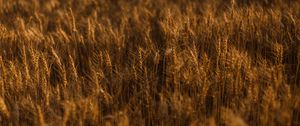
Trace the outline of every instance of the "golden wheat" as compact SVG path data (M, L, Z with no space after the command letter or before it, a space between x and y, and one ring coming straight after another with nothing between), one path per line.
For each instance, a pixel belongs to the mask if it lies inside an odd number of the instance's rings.
M300 27L300 2L296 0L251 0L186 1L182 0L133 1L127 0L110 1L102 0L68 0L64 1L54 0L35 0L23 1L13 0L5 2L0 0L0 125L117 125L121 126L136 125L241 125L300 125L300 108L300 39L299 35Z

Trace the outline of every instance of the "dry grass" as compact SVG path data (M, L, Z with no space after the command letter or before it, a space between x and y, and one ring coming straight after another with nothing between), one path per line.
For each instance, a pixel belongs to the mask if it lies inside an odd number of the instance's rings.
M6 1L0 0L0 125L116 125L120 126L135 125L230 125L234 126L257 125L271 126L282 125L300 125L300 4L298 0L221 0L209 1L187 0L158 0L154 1L146 0L65 0L14 0Z

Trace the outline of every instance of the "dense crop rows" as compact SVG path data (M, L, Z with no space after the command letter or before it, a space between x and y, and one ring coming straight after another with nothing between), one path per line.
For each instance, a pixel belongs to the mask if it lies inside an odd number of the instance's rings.
M222 125L235 126L256 125L269 126L300 125L300 4L298 0L194 0L8 0L0 0L0 125L7 125L114 125L124 126L131 125L189 125L193 126L202 125Z

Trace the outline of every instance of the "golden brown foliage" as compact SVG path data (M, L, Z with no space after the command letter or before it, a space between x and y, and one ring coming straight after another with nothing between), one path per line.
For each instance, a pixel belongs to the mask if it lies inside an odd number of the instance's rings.
M6 1L0 0L0 125L116 125L120 126L135 125L231 125L235 126L256 125L274 126L279 125L300 125L300 4L298 0L175 0L14 0Z

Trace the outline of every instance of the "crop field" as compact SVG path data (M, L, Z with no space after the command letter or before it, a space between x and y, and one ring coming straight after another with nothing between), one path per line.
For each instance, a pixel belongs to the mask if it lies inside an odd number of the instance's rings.
M102 126L295 126L300 125L300 0L294 0L0 0L0 125L9 126Z

